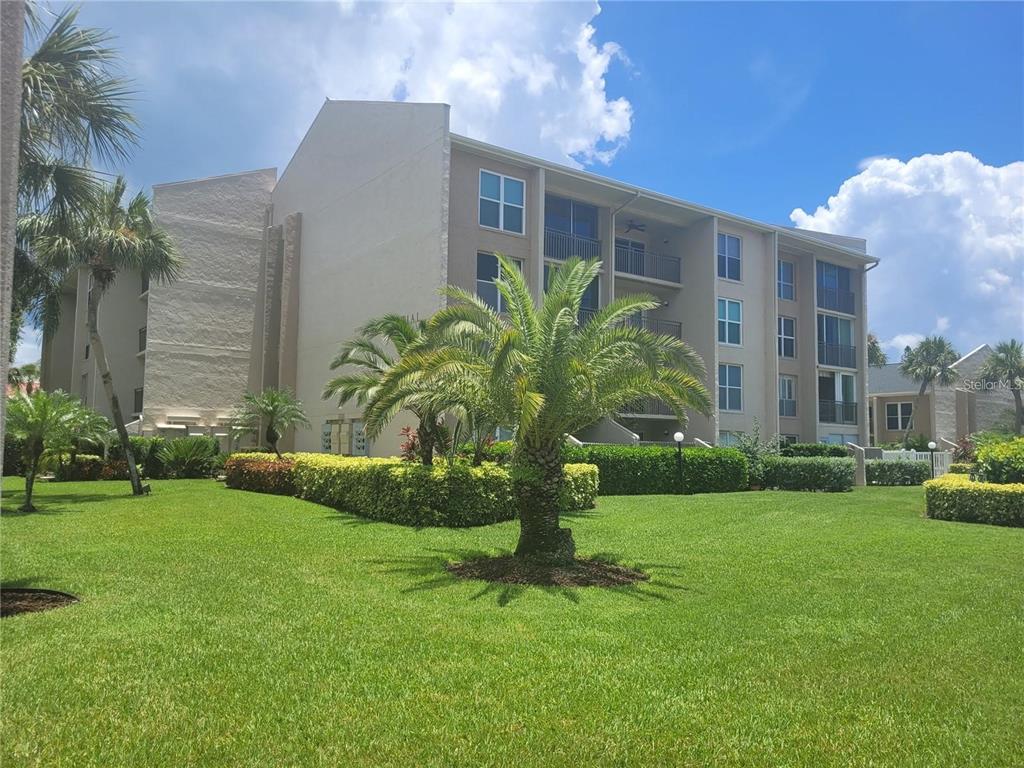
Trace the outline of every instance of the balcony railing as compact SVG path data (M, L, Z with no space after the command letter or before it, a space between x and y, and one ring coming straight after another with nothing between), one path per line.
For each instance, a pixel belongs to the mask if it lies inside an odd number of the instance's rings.
M544 257L563 261L573 257L577 257L586 260L601 260L601 241L587 237L545 227L544 238Z
M780 399L779 402L779 415L783 417L796 417L797 413L797 405L796 400Z
M625 415L630 415L645 416L649 415L666 416L675 416L674 412L667 404L660 400L653 398L644 398L624 405L619 409L619 413Z
M671 336L675 338L682 339L682 327L680 322L665 320L656 318L635 316L626 321L630 325L645 328L652 333Z
M819 421L824 423L853 425L857 425L857 404L855 403L827 400L819 400Z
M855 296L853 292L838 289L826 288L819 284L817 287L817 306L823 309L837 311L849 314L855 314Z
M615 271L676 283L681 283L681 259L677 257L626 246L617 245L615 249Z
M856 347L848 345L836 344L818 343L818 364L825 365L853 368L857 368L856 351Z
M588 308L580 308L578 317L580 326L585 325L593 319L597 313L598 309Z

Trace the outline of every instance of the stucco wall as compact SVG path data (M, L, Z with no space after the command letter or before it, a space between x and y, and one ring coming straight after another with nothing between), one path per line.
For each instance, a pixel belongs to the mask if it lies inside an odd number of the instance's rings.
M891 430L887 429L886 410L886 404L891 403L912 402L914 410L914 417L911 435L924 435L931 439L935 438L932 415L933 404L931 392L927 392L919 401L917 396L898 395L889 397L882 397L872 398L874 408L875 428L875 441L878 445L903 441L903 430Z
M813 256L806 252L780 246L778 258L795 263L795 300L777 299L778 314L796 319L796 358L778 358L779 374L794 376L797 380L797 418L779 418L779 434L796 435L800 441L814 442L816 438L817 418L817 384L815 296L814 292L815 270ZM777 281L773 278L770 289L777 294Z

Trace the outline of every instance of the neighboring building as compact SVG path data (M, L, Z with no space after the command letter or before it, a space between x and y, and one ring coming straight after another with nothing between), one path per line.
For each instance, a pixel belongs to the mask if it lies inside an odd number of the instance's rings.
M138 285L118 287L103 301L115 378L147 430L220 430L232 405L248 387L292 386L305 404L315 429L294 435L294 448L380 455L396 452L401 419L370 446L363 437L360 409L320 399L337 347L368 319L390 311L425 318L443 305L442 286L454 283L497 304L495 251L516 259L539 298L547 270L574 255L603 261L603 272L588 296L581 317L623 294L646 292L658 296L663 306L636 321L689 342L707 363L707 385L719 405L711 418L692 415L686 438L726 443L758 422L764 436L778 432L791 440L866 443L866 271L876 263L863 240L763 224L451 134L448 105L327 101L279 179L271 170L154 187L158 219L172 233L189 267L184 280L170 287L154 286L140 299ZM583 439L668 441L679 425L662 403L641 401L579 435ZM78 383L84 372L86 397L94 393L83 362L79 322L46 342L44 380L49 387ZM68 295L68 317L84 306L84 285ZM133 334L145 328L146 352L137 352ZM116 362L114 347L128 349Z
M872 446L902 441L908 423L912 417L911 435L921 435L940 443L940 447L949 447L944 441L954 442L972 433L1000 427L1011 427L1013 422L1014 403L1011 391L1007 388L983 383L978 372L993 351L988 344L983 344L962 357L954 365L956 379L950 386L929 385L924 395L919 397L920 385L902 374L898 362L870 370L869 398Z

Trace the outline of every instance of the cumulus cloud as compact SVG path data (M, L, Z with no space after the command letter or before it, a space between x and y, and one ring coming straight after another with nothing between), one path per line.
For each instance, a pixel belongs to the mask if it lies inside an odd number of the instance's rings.
M1024 161L999 167L987 165L970 153L960 151L937 155L922 155L906 161L890 158L869 158L859 173L843 182L836 194L810 214L798 207L789 218L798 227L867 238L869 251L882 261L869 275L869 324L890 347L900 350L910 341L932 332L946 333L962 353L983 342L992 342L1024 334Z

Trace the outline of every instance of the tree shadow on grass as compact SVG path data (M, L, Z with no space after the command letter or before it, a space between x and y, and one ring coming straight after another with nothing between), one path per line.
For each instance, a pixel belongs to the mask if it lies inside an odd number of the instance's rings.
M52 578L45 576L37 576L30 576L14 579L5 579L0 582L0 588L5 589L12 589L35 588L52 583Z
M2 516L6 518L11 517L29 517L35 515L48 515L69 513L80 511L79 506L98 503L111 502L134 498L130 492L124 494L66 493L51 494L51 493L34 494L33 501L35 510L30 512L23 511L19 508L23 502L24 496L24 491L4 492L3 501Z

